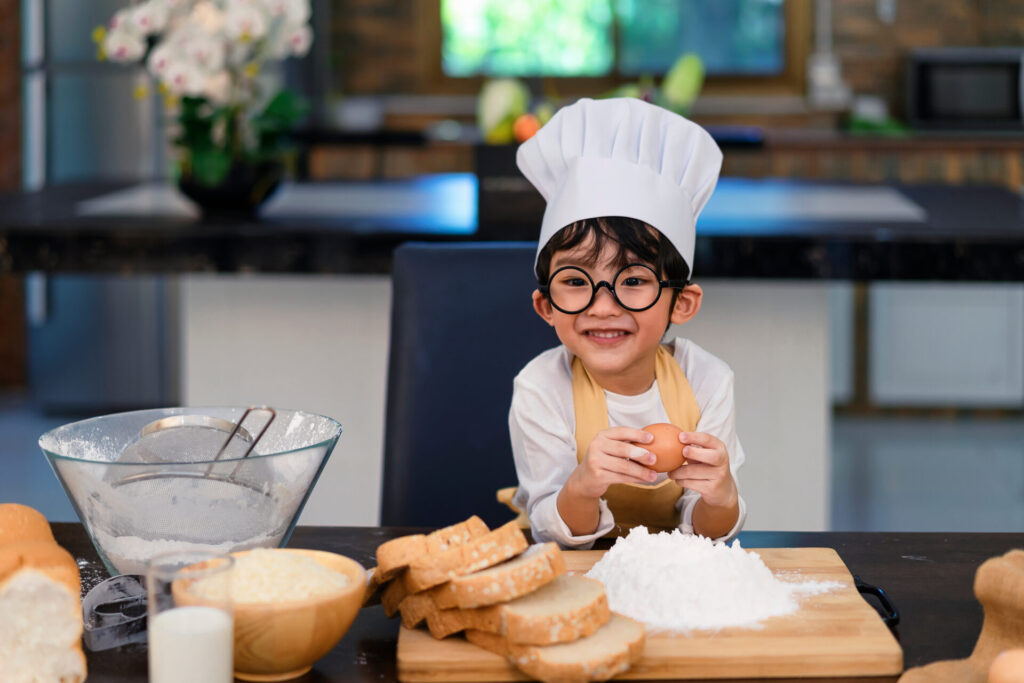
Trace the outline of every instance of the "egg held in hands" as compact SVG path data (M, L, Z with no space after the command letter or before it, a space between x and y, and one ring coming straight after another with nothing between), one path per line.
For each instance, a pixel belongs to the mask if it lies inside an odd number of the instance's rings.
M666 423L656 423L644 427L643 430L653 435L654 439L649 443L634 443L638 446L645 449L654 455L656 459L654 463L647 466L653 470L660 473L668 472L678 468L686 462L683 452L684 444L678 439L683 430L673 425Z

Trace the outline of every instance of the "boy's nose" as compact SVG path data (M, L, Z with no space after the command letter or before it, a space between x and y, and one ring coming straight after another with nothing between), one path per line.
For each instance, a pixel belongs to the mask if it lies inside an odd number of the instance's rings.
M598 287L595 293L594 300L588 310L592 313L597 314L613 314L618 312L621 308L613 295L610 287Z

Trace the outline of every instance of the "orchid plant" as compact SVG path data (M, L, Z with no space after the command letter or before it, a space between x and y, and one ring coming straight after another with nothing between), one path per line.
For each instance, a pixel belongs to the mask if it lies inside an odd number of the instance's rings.
M94 33L99 58L126 64L142 62L162 95L167 109L177 118L177 130L173 142L182 150L180 172L213 187L225 179L234 164L259 164L278 159L285 148L287 134L305 113L305 103L287 90L269 92L262 72L265 63L308 54L312 41L310 0L145 0L116 12L105 27L98 27ZM148 96L148 87L136 90L137 97Z

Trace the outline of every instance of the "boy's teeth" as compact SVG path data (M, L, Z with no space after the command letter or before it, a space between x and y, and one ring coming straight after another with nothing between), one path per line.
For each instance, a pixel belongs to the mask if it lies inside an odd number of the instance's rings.
M608 332L594 331L589 332L590 335L602 338L611 338L619 336L622 336L625 332L617 331Z

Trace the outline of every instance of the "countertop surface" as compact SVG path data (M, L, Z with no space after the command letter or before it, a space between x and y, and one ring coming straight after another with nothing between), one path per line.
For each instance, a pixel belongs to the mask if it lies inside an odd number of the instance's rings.
M205 218L169 184L96 182L56 185L38 191L0 195L0 272L227 272L388 273L393 248L404 241L529 241L535 239L544 203L522 178L501 175L444 174L393 181L286 183L255 218ZM1024 199L1002 187L925 185L898 186L723 178L697 223L696 276L771 279L878 279L1024 281Z
M900 612L900 622L894 632L903 649L905 668L947 659L968 657L982 625L982 610L973 593L973 578L981 562L1015 548L1024 548L1024 533L961 533L749 532L739 535L743 547L834 547L852 573L866 582L883 588ZM300 681L396 681L396 646L399 621L386 618L380 605L363 609L342 641ZM424 529L391 527L297 527L288 546L319 549L345 554L368 567L375 566L375 548L385 540ZM147 680L145 645L132 645L88 655L89 683L121 683ZM58 523L52 525L57 541L74 555L82 568L84 589L106 577L97 555L80 524ZM896 676L855 679L818 679L823 680L858 680L890 683Z

